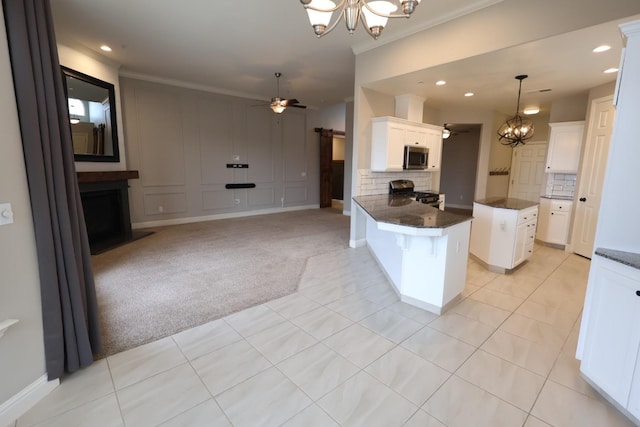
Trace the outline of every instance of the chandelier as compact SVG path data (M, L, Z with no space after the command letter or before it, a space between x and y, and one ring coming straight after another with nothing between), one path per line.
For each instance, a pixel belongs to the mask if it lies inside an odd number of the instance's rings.
M528 77L527 75L519 75L514 77L519 81L519 88L516 112L514 116L506 121L498 130L499 141L504 145L508 145L514 147L523 144L533 136L534 132L534 126L530 120L519 115L519 107L521 91L522 80Z
M354 32L362 15L365 27L368 33L375 39L379 37L387 22L388 18L404 17L409 18L421 0L396 0L392 1L384 0L341 0L337 3L331 0L300 0L306 10L315 34L320 37L332 31L340 20L340 16L344 17L346 27L350 35ZM338 16L331 24L332 13L340 9ZM398 2L402 9L402 13L394 14L398 8Z

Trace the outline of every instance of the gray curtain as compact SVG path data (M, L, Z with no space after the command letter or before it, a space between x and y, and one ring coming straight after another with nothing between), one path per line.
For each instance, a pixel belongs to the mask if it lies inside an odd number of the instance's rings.
M12 67L34 224L41 288L41 296L47 373L50 380L61 377L65 371L72 372L93 362L93 355L101 351L96 298L88 241L75 170L67 108L49 1L45 0L3 0L3 6Z

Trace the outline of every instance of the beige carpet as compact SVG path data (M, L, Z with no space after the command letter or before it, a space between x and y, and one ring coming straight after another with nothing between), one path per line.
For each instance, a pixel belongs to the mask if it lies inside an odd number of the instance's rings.
M104 349L100 357L105 357L207 322L260 303L292 293L296 290L307 259L312 256L347 247L349 238L349 218L334 209L317 209L155 228L152 235L92 257L99 306Z

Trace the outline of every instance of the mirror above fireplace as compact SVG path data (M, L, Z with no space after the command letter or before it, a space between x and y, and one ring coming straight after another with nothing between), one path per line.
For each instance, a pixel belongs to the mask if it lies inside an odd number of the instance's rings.
M114 85L63 66L62 70L65 78L65 94L67 99L72 136L75 161L106 162L119 162L119 155L116 116L115 95Z

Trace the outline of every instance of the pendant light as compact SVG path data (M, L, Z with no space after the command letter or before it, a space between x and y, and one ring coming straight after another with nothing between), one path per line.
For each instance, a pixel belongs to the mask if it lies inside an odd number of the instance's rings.
M519 88L516 112L514 116L506 121L498 130L499 141L504 145L515 147L521 144L524 145L526 141L532 137L534 133L534 126L530 120L519 115L519 107L521 92L522 81L529 76L527 75L519 75L514 77L519 81Z

